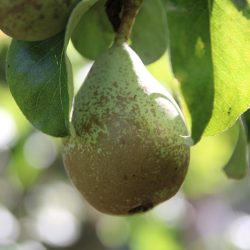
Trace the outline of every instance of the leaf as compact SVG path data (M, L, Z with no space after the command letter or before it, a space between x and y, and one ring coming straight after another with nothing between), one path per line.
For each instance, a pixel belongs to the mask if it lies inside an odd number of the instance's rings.
M250 10L249 5L246 1L232 0L215 0L211 1L197 0L180 0L176 1L172 0L165 0L167 4L167 9L170 31L172 60L174 72L181 83L181 88L192 118L192 135L196 143L199 140L202 134L209 135L214 135L224 131L232 126L238 118L250 105L250 70L249 72L250 62L249 52L250 50Z
M242 120L241 119L237 122L237 126L239 127L239 134L237 143L236 143L234 151L229 161L223 169L226 175L230 178L237 179L241 179L246 176L248 168L249 168L249 152L248 148L247 139L246 129Z
M202 135L212 115L214 93L213 80L213 73L211 49L209 23L209 11L207 1L201 0L167 0L166 5L169 24L170 36L170 45L173 70L175 75L181 83L181 89L192 119L192 137L194 142L198 142Z
M80 21L74 31L72 35L72 41L74 46L80 54L89 59L94 60L104 51L110 46L114 38L114 34L113 29L109 21L105 11L105 0L100 0L93 6L90 9L86 14L82 16Z
M91 7L97 0L86 0L80 2L73 10L69 19L66 30L60 34L47 40L36 42L26 42L13 40L9 49L7 60L7 79L12 94L19 107L27 118L36 128L49 135L62 137L68 135L71 128L69 121L69 116L72 104L73 94L73 82L70 62L65 52L72 32L80 19L81 15Z
M147 64L152 63L161 57L167 49L168 39L166 14L163 7L161 0L146 0L144 3L136 19L131 36L132 44L132 48L136 51L146 65ZM84 15L83 15L72 36L72 43L80 54L89 59L94 60L112 44L115 34L106 14L105 7L105 0L100 0Z
M68 88L67 84L68 78L65 60L64 56L62 54L64 44L63 42L64 32L52 38L44 41L36 42L26 42L15 40L13 40L8 51L7 62L7 70L6 68L7 79L11 92L16 102L28 120L38 129L53 136L66 136L68 132L69 102Z
M7 52L8 46L7 44L1 41L0 46L0 84L3 83L5 83L6 79L5 64Z
M78 5L74 8L69 18L66 28L64 43L65 51L67 48L67 46L70 39L74 30L80 21L83 14L89 10L98 0L81 0Z
M211 120L206 130L206 135L212 135L225 130L233 125L234 123L243 112L249 108L250 104L250 53L250 11L248 1L230 0L213 0L211 4L210 23L214 72L214 87L215 91L214 100L214 107Z
M250 109L249 109L244 113L243 118L244 116L245 125L247 132L248 143L249 141L250 143Z
M132 42L131 46L141 58L144 63L148 64L152 63L158 59L163 55L167 48L168 44L168 34L166 14L164 10L164 7L161 0L145 0L143 4L136 19L132 32L131 38Z

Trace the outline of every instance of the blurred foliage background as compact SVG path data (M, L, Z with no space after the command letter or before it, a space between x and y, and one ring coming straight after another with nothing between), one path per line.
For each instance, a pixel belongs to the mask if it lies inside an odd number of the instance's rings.
M227 178L222 170L228 161L234 148L239 131L235 126L224 133L217 136L204 138L192 148L189 172L182 189L174 198L158 206L149 213L131 217L117 217L101 214L88 205L72 185L65 172L61 156L61 144L60 139L50 137L36 130L29 124L16 105L9 91L5 78L5 57L10 39L0 33L0 250L110 250L250 250L250 187L249 176L240 181L234 181ZM166 54L154 64L149 65L149 69L155 77L169 88L178 90L178 84L166 70L169 66ZM92 62L84 59L69 45L69 56L74 66L74 76L76 92L91 66Z

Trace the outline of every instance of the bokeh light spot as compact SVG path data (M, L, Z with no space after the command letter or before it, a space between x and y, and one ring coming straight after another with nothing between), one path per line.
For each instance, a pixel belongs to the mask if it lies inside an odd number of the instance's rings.
M249 250L250 248L250 215L243 215L241 216L233 222L230 228L229 233L230 241L237 247L243 250Z
M0 206L0 244L5 244L16 240L19 234L19 225L15 217L14 217L10 211L5 208Z
M179 191L179 193L167 201L159 205L154 208L153 212L157 217L166 222L167 222L168 225L176 225L178 221L181 221L185 215L186 209L186 201L183 195Z
M33 241L29 240L31 241L26 241L21 243L21 244L18 245L18 250L47 250L41 243L34 241Z
M46 168L50 166L56 158L57 154L56 146L54 144L51 138L39 132L36 132L31 135L28 138L25 143L24 148L24 154L26 158L26 159L30 165L36 168Z
M102 216L99 220L96 227L97 235L99 239L103 245L109 248L115 248L119 247L123 245L127 242L129 235L130 230L128 222L123 218L114 217L108 216Z
M11 114L5 110L0 108L0 150L4 150L8 149L13 145L16 140L17 134L16 124Z
M48 244L55 246L63 247L71 245L79 238L80 232L80 224L72 213L65 209L60 207L54 206L48 206L40 209L37 215L36 226L37 232L42 241Z

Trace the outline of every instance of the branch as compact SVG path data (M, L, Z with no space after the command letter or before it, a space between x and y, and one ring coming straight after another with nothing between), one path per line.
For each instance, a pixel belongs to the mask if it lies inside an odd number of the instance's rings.
M116 44L121 44L128 41L130 37L133 25L136 17L142 4L143 0L124 0L123 3L122 17L121 20L119 27L117 30L115 41Z

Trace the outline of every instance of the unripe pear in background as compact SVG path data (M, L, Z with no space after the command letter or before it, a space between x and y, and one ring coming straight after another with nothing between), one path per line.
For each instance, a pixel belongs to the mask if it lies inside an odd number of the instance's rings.
M35 0L31 1L25 0L5 0L0 2L0 29L8 35L14 38L19 40L30 41L37 41L46 39L58 33L64 29L68 18L72 9L76 4L80 0L70 0L66 1L62 0Z
M110 214L125 215L143 212L172 197L179 189L185 177L188 168L190 151L185 139L188 134L182 114L176 103L164 87L152 77L136 54L127 44L115 44L96 60L75 99L72 122L76 133L64 139L64 161L67 171L73 182L88 202L100 211Z

